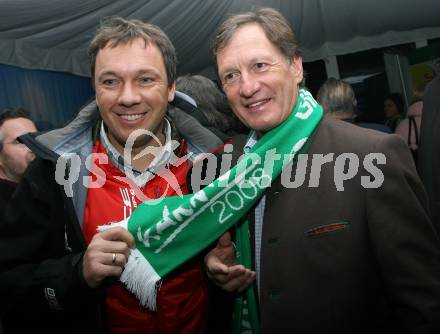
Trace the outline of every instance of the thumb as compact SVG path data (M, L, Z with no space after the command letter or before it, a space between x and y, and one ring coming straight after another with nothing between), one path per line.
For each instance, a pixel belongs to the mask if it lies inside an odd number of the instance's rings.
M230 232L225 232L218 240L217 247L222 248L231 247L232 245L231 236Z

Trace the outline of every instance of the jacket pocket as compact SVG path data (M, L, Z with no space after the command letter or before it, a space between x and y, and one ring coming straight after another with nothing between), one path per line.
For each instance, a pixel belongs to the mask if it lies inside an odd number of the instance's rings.
M325 236L335 234L343 231L348 229L351 225L350 222L344 221L340 221L334 223L323 225L318 226L308 230L304 232L305 236L308 237L313 238Z

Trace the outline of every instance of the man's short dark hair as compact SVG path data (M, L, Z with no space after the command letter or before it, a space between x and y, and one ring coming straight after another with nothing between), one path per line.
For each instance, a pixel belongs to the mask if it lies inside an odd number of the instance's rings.
M122 44L127 44L139 38L143 40L147 46L150 42L157 46L162 55L167 75L168 86L171 86L176 79L177 74L177 58L175 49L169 38L158 26L138 20L128 20L121 17L114 17L103 20L90 44L88 52L89 56L92 81L93 83L97 53L106 46L115 47Z
M26 110L21 107L17 107L19 108L7 108L3 109L0 113L0 127L2 126L4 122L10 119L23 118L29 119L29 120L33 121Z
M27 112L24 108L19 107L17 108L7 108L3 109L0 113L0 151L2 150L3 146L4 138L4 134L1 128L6 121L11 119L24 118L33 121Z
M387 95L384 99L384 101L389 100L393 101L395 104L399 115L403 115L404 113L404 101L402 95L399 93L395 92Z

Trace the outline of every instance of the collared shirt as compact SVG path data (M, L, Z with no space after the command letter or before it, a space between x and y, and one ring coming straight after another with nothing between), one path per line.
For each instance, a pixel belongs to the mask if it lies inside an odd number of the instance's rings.
M112 164L125 174L127 169L131 171L130 175L126 175L127 177L134 176L133 180L137 186L142 187L151 179L155 176L157 171L158 171L167 165L174 162L175 156L173 150L171 136L171 126L168 120L165 117L165 124L164 128L165 136L165 144L159 146L155 157L149 166L143 171L136 170L132 167L130 162L125 160L123 156L119 153L109 140L105 130L104 123L102 122L100 133L100 138L103 145Z
M257 283L258 293L260 296L260 274L261 244L263 223L265 207L265 203L266 197L263 195L255 209L255 267ZM257 142L258 140L255 131L252 131L244 147L244 152L248 153Z

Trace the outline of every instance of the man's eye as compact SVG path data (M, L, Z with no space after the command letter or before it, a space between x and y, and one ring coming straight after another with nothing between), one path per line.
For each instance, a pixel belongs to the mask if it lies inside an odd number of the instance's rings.
M227 73L224 77L224 84L229 84L235 82L239 77L239 73L235 72L230 72L232 73Z
M154 81L153 78L149 77L141 77L140 80L141 83L144 84L148 84L153 82Z
M114 79L105 79L104 81L103 79L103 84L106 86L112 86L116 84L116 80Z
M262 70L266 68L267 66L267 64L265 63L260 62L255 64L255 68L258 70Z

